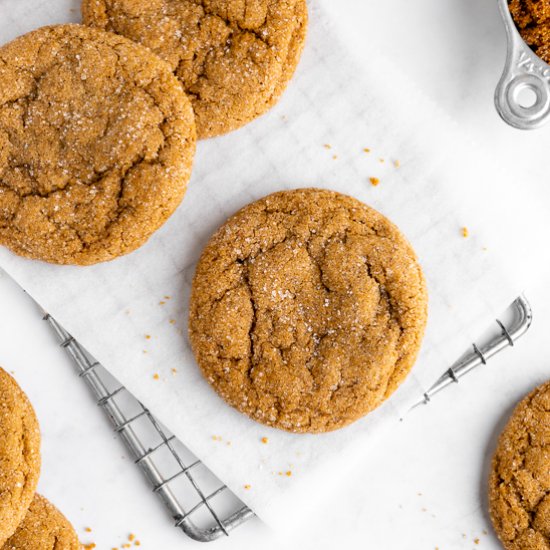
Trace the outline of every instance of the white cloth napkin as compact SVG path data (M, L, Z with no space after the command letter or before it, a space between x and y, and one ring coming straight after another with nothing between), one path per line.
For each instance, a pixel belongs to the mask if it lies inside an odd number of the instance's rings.
M168 223L138 252L109 263L87 268L53 266L16 257L5 249L0 249L0 265L144 403L244 501L268 524L280 526L301 515L312 487L324 486L338 479L338 471L373 443L375 432L396 420L522 290L526 275L547 268L536 263L542 229L528 224L539 218L537 203L519 195L509 200L519 182L503 161L499 167L485 150L472 144L452 121L446 117L376 52L358 61L337 36L319 2L310 5L310 33L301 65L281 103L268 114L238 132L199 144L194 175L183 204ZM188 298L195 264L211 233L238 208L273 191L307 186L326 187L350 194L382 211L402 229L417 251L428 280L430 299L429 323L420 359L406 382L385 406L347 429L320 436L293 435L263 427L226 406L202 378L186 339ZM78 19L74 2L0 0L0 43L36 25ZM374 187L368 178L377 177L381 183ZM462 237L462 227L468 227L469 238Z

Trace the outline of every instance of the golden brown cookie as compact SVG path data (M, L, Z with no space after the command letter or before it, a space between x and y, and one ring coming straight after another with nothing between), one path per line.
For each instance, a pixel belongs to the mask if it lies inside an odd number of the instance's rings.
M63 264L91 264L112 259L137 249L166 221L182 200L190 175L196 139L191 105L167 65L146 49L120 36L79 25L62 25L43 28L21 37L0 49L0 221L0 242L22 256Z
M396 227L381 214L355 199L335 192L315 189L304 189L276 193L244 207L224 224L213 236L202 254L195 273L190 308L189 336L195 356L207 380L228 403L259 422L292 432L325 432L346 426L379 406L401 383L413 365L420 347L427 316L427 294L425 282L414 251Z
M506 550L550 550L550 381L536 389L517 406L502 434L493 460L489 486L490 513L496 531Z
M40 469L40 439L39 426L33 409L27 397L12 377L0 368L0 546L11 536L25 515L34 495L38 481Z
M36 494L25 517L15 532L2 547L2 550L80 550L81 547L76 534L72 526L59 510L43 497Z
M196 117L198 136L204 138L220 135L240 127L267 111L279 98L295 71L305 42L307 26L307 6L304 0L82 0L83 21L87 24L123 35L150 48L169 64L191 99Z
M547 0L509 0L509 5L510 11L522 37L538 56L546 62L550 64L550 2Z

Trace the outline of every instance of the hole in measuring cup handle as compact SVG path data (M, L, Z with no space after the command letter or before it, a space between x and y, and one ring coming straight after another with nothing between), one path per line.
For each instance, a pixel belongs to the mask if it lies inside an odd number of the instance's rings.
M508 73L508 77L503 77L497 89L496 100L497 108L502 119L507 123L519 129L534 129L540 127L550 115L550 84L540 76L534 73L527 73L512 75ZM526 101L526 95L530 97L530 101Z
M511 110L517 117L525 119L527 121L533 121L548 111L550 104L550 97L546 83L538 76L531 74L526 74L515 77L508 85L506 92L507 102ZM523 99L525 92L530 92L534 96L534 100L531 105L524 103Z

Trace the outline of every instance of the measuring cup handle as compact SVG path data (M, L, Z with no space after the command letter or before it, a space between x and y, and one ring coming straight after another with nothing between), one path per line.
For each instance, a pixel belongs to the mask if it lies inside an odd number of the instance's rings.
M495 97L495 104L498 112L503 120L510 125L516 128L525 130L538 128L546 122L550 116L550 67L534 54L521 37L516 27L509 10L507 0L499 0L501 13L506 26L507 36L507 55L505 68L496 90ZM520 97L521 92L526 90L530 91L534 100L528 104L522 104Z

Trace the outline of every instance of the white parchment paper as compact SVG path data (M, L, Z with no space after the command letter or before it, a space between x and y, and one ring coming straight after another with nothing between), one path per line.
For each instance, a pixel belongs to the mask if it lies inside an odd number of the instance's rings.
M519 180L506 165L506 159L497 160L484 148L471 144L458 125L446 117L376 51L358 60L332 28L320 1L310 5L310 33L301 65L281 103L268 114L238 132L199 144L194 174L185 201L169 222L138 252L110 263L85 268L53 266L16 257L5 249L0 249L0 265L78 339L224 481L267 522L278 527L305 509L313 487L337 480L337 470L361 455L374 441L375 432L396 422L407 408L520 293L529 275L540 276L548 268L537 260L545 229L536 202L518 193ZM385 406L347 429L321 436L298 436L265 428L226 406L201 377L186 339L186 315L194 266L211 233L236 209L273 191L307 186L325 187L351 194L383 212L403 230L417 251L428 280L430 299L429 323L421 357L407 381ZM41 24L80 20L75 1L0 0L0 43ZM373 187L368 178L379 178L380 184ZM463 238L461 228L467 226L470 236Z

